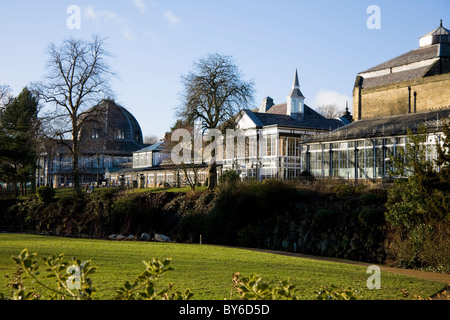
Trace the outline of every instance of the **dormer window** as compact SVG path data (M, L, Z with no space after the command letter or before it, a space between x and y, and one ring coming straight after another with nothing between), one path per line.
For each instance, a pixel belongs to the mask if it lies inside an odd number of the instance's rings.
M92 139L98 139L99 137L99 130L97 128L93 128L95 129L92 129L91 136Z
M123 129L117 129L115 132L115 138L121 140L125 139L125 130Z
M140 138L141 136L139 131L135 131L134 136L134 140L139 142L141 140Z

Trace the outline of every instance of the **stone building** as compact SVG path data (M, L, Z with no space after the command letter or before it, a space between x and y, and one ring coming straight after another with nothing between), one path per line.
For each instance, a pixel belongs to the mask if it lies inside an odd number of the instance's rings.
M296 69L293 84L286 103L274 104L272 98L266 97L259 108L254 110L245 109L240 112L237 119L237 129L241 129L248 140L243 151L240 155L236 153L233 158L226 157L226 151L222 162L223 170L236 170L242 177L255 178L259 180L271 178L289 179L299 177L302 173L302 160L300 152L300 147L303 140L308 136L319 133L332 131L349 123L348 118L330 119L326 118L304 103L305 98L300 89L298 74Z
M243 139L241 147L234 143L232 153L225 144L218 146L216 152L216 161L219 167L218 175L227 170L235 170L243 178L251 178L259 180L274 178L288 179L299 177L302 172L302 160L299 148L305 137L319 133L329 132L350 123L351 117L348 112L342 117L338 119L328 119L318 113L304 103L305 98L300 89L298 74L296 70L293 84L286 103L274 104L272 98L266 97L260 107L256 109L243 109L236 116L237 127L234 133L243 135ZM205 184L208 176L207 165L203 162L184 170L179 166L175 166L170 160L170 150L165 150L162 143L158 143L152 146L134 152L133 168L127 168L106 174L113 184L122 179L124 185L138 187L149 187L186 185L186 175L191 175L197 174L198 184Z
M146 146L143 142L143 135L139 124L133 115L123 107L111 100L104 100L99 104L86 111L80 135L80 148L79 167L81 184L101 183L104 179L104 173L119 170L127 166L131 168L133 152ZM73 186L73 175L72 156L68 148L71 144L71 140L61 141L52 140L47 142L44 150L38 160L38 186L47 184L57 187Z
M295 74L293 85L285 103L275 104L272 98L266 97L259 108L242 110L236 115L237 127L236 132L245 138L232 149L218 146L217 160L219 174L227 170L236 170L242 178L253 178L259 180L271 178L282 179L295 179L307 173L319 178L370 179L381 179L391 177L391 157L397 155L400 149L405 149L408 142L407 129L415 130L424 125L427 130L426 144L428 160L436 159L436 143L443 141L443 127L450 114L450 31L442 26L442 20L440 26L419 39L419 48L380 64L357 75L353 92L354 119L346 109L345 114L337 119L327 119L305 104L305 97L301 91L297 70ZM206 183L207 167L204 162L185 172L169 161L170 151L165 149L161 142L147 148L142 145L138 130L129 125L123 131L119 125L112 138L113 143L121 142L116 151L125 153L128 166L105 166L106 177L111 184L123 183L135 187L181 186L184 175L198 174L199 184ZM92 141L98 133L95 128L90 131ZM108 158L108 153L104 152L102 161ZM104 150L114 150L112 146Z
M398 155L400 149L405 149L408 142L407 129L415 131L421 126L426 128L427 160L436 159L436 143L442 143L444 122L450 117L450 31L442 26L442 20L440 26L436 29L420 38L418 48L357 74L353 95L353 105L355 121L335 131L310 137L302 142L301 153L304 160L302 169L309 172L316 177L332 177L350 179L374 179L392 177L390 158Z
M356 77L353 92L353 113L356 120L385 116L432 111L450 108L450 30L443 27L441 19L440 27L419 38L419 48L413 50L359 73Z

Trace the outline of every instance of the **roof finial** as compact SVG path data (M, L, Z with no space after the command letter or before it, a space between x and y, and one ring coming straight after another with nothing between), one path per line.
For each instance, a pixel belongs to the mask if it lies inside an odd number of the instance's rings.
M443 27L443 23L441 18L440 21L440 27Z
M298 73L296 68L294 81L293 88L299 87Z

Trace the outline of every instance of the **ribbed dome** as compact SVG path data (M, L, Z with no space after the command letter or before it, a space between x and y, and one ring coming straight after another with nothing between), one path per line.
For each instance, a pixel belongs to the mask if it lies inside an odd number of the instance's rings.
M139 124L133 115L123 107L110 100L103 100L100 104L88 110L84 119L83 131L82 138L92 138L96 139L101 138L106 138L109 140L116 140L132 142L143 143L142 131Z
M103 100L101 103L85 112L82 125L81 136L81 146L86 154L97 154L97 153L121 156L130 156L133 152L141 149L146 146L143 143L143 135L139 124L133 115L123 107L111 100Z

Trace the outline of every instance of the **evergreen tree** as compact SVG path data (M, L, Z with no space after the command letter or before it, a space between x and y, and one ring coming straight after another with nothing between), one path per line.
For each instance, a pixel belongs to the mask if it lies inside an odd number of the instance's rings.
M21 186L22 194L25 194L26 183L31 181L32 189L35 185L35 174L37 159L36 136L38 125L37 115L38 113L38 101L26 87L22 91L16 98L6 105L0 114L0 180L13 183L18 196L18 183Z
M407 142L404 150L400 151L396 159L392 159L394 175L398 177L405 177L396 180L393 187L389 191L386 206L387 210L385 216L388 223L397 229L402 236L401 242L410 247L410 254L404 255L402 263L408 266L429 266L439 269L442 265L449 269L448 260L448 241L450 234L450 173L450 129L448 121L444 131L444 139L443 144L438 140L435 146L425 144L427 136L424 128L420 128L414 133L409 129ZM427 147L429 152L436 148L438 157L432 160L426 158Z

